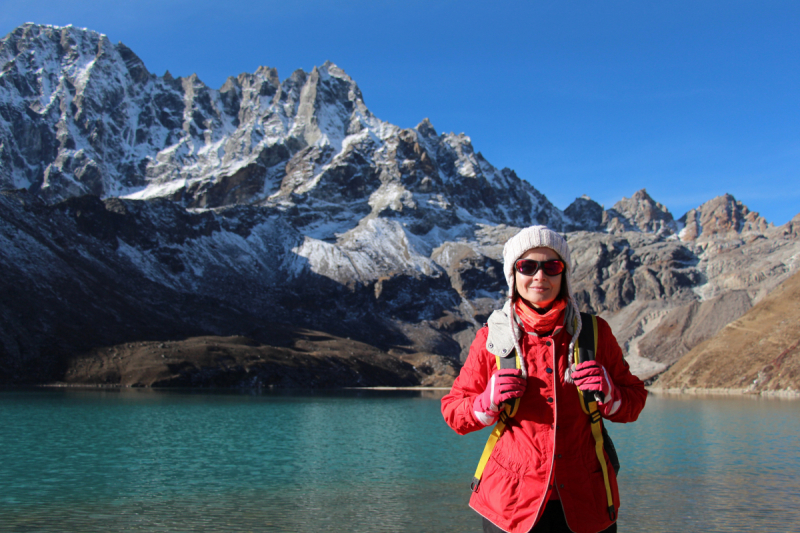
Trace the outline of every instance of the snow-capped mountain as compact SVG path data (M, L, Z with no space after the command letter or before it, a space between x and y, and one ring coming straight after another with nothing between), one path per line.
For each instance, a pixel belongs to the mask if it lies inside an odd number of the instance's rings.
M434 225L448 228L461 222L529 224L538 220L560 228L565 225L565 216L528 183L507 170L500 171L474 151L466 135L438 135L427 120L412 130L402 130L371 115L355 82L332 62L306 73L299 70L280 83L275 69L261 67L254 73L229 78L219 90L210 89L195 76L175 79L167 73L162 78L148 72L141 60L123 44L112 45L106 36L88 30L25 24L0 41L0 62L4 63L1 88L2 187L31 189L50 202L84 194L138 199L169 198L189 207L217 207L240 204L274 206L292 213L313 234L325 239L353 228L353 214L395 212L410 222L413 233L423 236Z
M264 322L312 328L406 353L439 354L459 360L488 313L501 302L506 289L501 264L502 243L520 227L541 223L567 233L574 251L577 295L584 307L614 320L622 343L647 361L670 364L677 355L660 358L638 343L675 309L717 298L734 289L747 292L739 313L798 268L793 258L800 251L796 231L773 227L730 196L715 199L677 219L643 190L606 209L584 195L562 212L512 170L496 168L474 149L468 135L438 134L427 118L409 130L382 121L369 111L357 84L330 61L308 73L298 70L282 81L270 67L229 78L217 91L195 77L179 78L152 75L131 49L91 30L24 24L0 41L0 267L5 274L0 281L0 382L56 379L69 355L100 345L208 334L245 335L269 343ZM757 251L763 275L749 284L736 278L743 261L745 257Z

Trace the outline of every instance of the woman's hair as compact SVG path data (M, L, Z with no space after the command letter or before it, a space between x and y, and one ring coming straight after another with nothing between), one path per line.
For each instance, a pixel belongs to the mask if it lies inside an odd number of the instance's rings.
M565 268L561 275L562 276L560 289L559 291L558 298L569 302L569 289L567 281L568 272L569 266L565 264Z

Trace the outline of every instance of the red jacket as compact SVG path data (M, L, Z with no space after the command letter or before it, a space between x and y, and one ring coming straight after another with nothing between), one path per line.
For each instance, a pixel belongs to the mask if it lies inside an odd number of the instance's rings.
M604 530L613 523L608 514L603 476L596 454L588 416L581 409L577 387L565 381L566 357L571 335L560 327L551 338L525 334L520 342L528 372L527 387L516 414L497 443L485 468L478 490L471 495L470 506L501 529L513 533L527 533L542 515L550 487L555 489L563 507L568 526L574 533L594 533ZM485 428L473 414L473 399L483 391L496 367L496 359L486 348L489 327L483 327L477 334L465 363L449 394L442 399L442 412L448 425L460 435ZM621 403L618 409L609 419L614 422L634 422L645 405L647 393L641 380L632 375L607 322L598 318L598 346L596 360L604 366L618 391ZM616 477L607 461L615 508L620 507Z

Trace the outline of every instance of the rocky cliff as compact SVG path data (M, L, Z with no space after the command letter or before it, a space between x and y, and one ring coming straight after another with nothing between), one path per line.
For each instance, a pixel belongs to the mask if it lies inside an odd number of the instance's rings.
M111 366L115 353L135 353L145 361L145 351L103 348L149 342L174 347L177 340L206 335L248 339L217 351L235 353L244 383L279 383L244 360L269 345L298 355L306 337L335 338L334 346L368 345L387 358L381 368L404 368L401 380L445 384L465 355L474 333L503 298L502 244L521 227L540 222L565 233L574 252L576 289L582 307L608 318L638 374L651 378L742 314L798 269L799 238L793 222L777 229L729 195L710 200L677 220L642 189L607 210L584 195L562 212L510 169L498 169L477 152L466 135L440 134L426 118L414 129L401 129L372 116L356 83L332 63L279 80L277 71L265 67L230 79L217 91L194 77L153 76L129 48L90 30L24 24L0 41L0 266L0 382L19 382L86 379L88 352ZM328 350L347 368L361 368L346 356L355 349ZM344 371L348 383L378 384L386 374L376 371L365 382ZM167 379L165 372L145 373L156 381ZM119 382L137 383L132 373Z

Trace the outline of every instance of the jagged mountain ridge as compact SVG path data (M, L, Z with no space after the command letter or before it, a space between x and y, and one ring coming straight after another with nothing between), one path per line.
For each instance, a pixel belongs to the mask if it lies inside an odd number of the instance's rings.
M188 207L218 207L246 204L280 208L306 235L329 241L350 230L366 215L398 218L412 234L424 238L433 228L451 230L454 237L478 223L523 226L539 222L558 230L675 232L679 229L671 214L642 190L606 210L584 196L562 212L526 181L521 180L509 169L498 170L474 150L467 135L438 134L426 118L414 129L404 130L375 118L367 108L357 84L331 62L306 73L299 69L281 83L274 68L260 67L256 72L229 78L218 91L208 88L194 75L187 78L159 77L148 72L143 62L123 44L112 45L106 36L89 30L25 24L0 41L0 61L5 61L0 82L0 188L26 188L51 203L87 193L102 197L168 198ZM428 243L439 244L442 235L433 235Z
M642 189L607 210L583 196L562 213L532 186L507 169L498 170L474 150L467 135L438 134L426 119L413 129L402 129L372 117L356 84L331 62L280 82L273 68L231 78L216 92L194 77L153 76L128 48L90 30L23 25L0 42L0 56L6 61L0 79L0 187L27 190L3 195L3 271L13 273L2 286L3 335L5 380L25 379L31 368L49 368L36 379L55 379L72 354L100 344L207 334L246 335L268 343L264 322L290 324L355 338L384 349L462 357L478 326L501 301L505 286L500 258L502 243L520 227L541 222L568 233L576 262L576 286L583 308L609 317L621 342L648 375L674 362L692 346L682 344L664 354L663 343L675 341L671 322L694 327L696 341L714 333L697 319L710 313L689 311L692 305L715 310L733 290L742 294L731 321L796 269L797 234L771 225L730 196L716 198L677 220ZM742 266L756 251L764 266L754 278Z
M0 41L0 58L5 61L0 88L3 171L0 176L3 188L28 188L51 202L82 194L173 199L188 207L216 207L242 204L274 206L288 213L298 225L324 239L351 229L355 214L403 213L415 234L423 235L433 227L455 226L461 217L490 223L507 222L525 226L538 220L562 229L566 222L564 215L529 184L508 170L499 171L473 150L466 135L438 135L427 120L413 130L404 130L375 118L366 107L358 87L342 70L329 62L309 73L298 70L281 83L275 70L263 67L252 73L229 78L219 90L208 89L195 75L185 78L159 77L149 73L139 58L123 44L112 45L104 35L71 27L61 28L25 24ZM447 206L456 206L469 211L456 213Z

